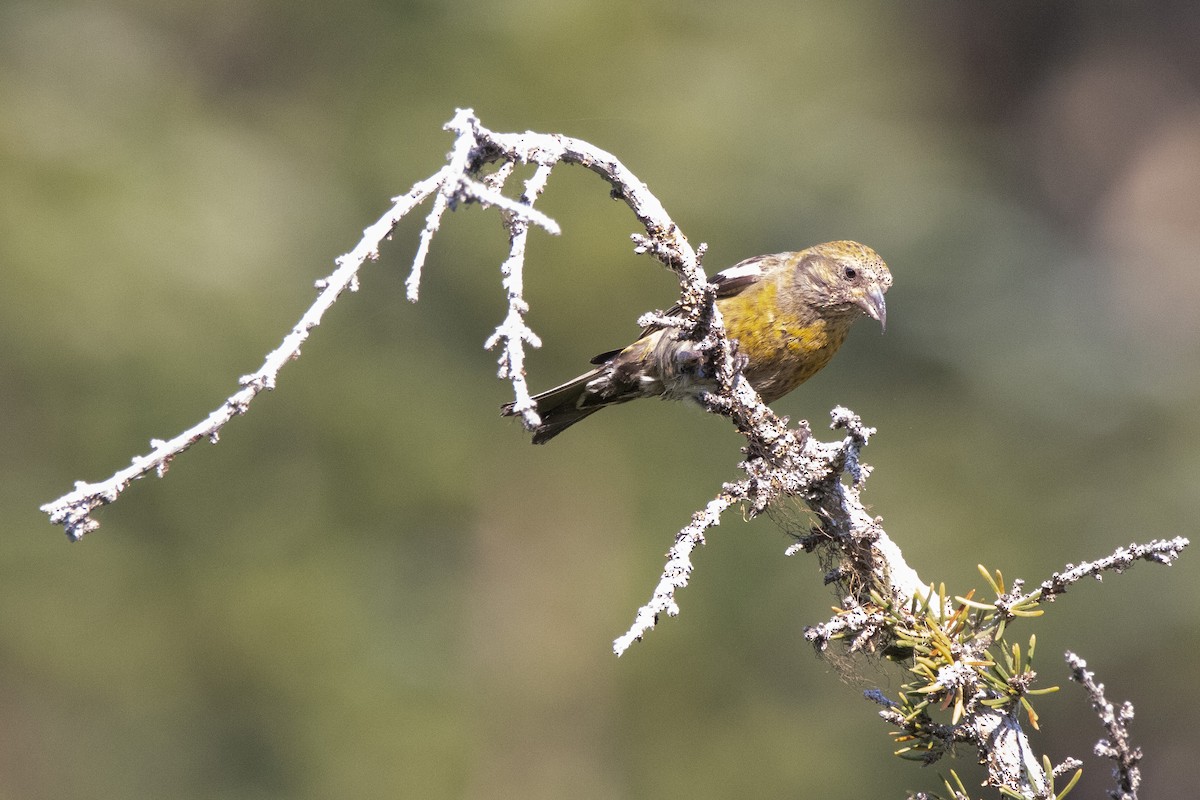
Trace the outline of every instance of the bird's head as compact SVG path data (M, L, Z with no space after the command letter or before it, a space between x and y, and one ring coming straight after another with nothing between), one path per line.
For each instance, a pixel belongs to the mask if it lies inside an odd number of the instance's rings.
M886 329L886 305L884 296L892 282L891 273L882 258L871 248L853 241L836 241L814 246L801 252L798 266L798 279L808 300L829 311L850 314L861 311L879 322Z

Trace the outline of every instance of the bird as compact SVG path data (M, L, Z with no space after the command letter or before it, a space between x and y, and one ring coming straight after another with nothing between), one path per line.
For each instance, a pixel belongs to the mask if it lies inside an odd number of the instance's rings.
M854 241L833 241L796 251L750 257L718 273L710 280L728 338L735 340L744 375L765 403L773 403L813 376L831 360L857 318L868 315L886 329L885 295L893 280L886 263L872 248ZM565 383L531 397L541 422L532 432L532 443L544 444L569 427L605 407L645 397L698 401L702 393L716 389L716 383L697 346L680 328L651 323L629 346L596 355L590 362L594 368ZM502 416L519 416L515 401L501 406ZM666 316L678 316L683 312L678 304L667 311Z

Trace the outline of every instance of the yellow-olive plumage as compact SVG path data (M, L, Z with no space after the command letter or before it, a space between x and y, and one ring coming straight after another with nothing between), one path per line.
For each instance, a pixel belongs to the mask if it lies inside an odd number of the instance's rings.
M746 358L743 374L767 404L790 392L825 366L843 342L853 321L864 313L886 325L885 294L893 281L886 265L873 249L856 242L838 240L799 251L760 256L745 260L714 276L718 306L729 338L737 340L738 353ZM686 400L715 387L695 343L679 337L678 330L651 326L631 345L592 358L596 368L570 381L533 397L542 424L533 431L533 443L543 443L578 421L603 407L643 397ZM512 403L503 406L503 415L515 415Z

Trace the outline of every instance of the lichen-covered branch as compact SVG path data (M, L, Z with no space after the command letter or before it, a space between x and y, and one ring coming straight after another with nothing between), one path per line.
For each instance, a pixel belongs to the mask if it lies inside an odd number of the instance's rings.
M691 522L676 534L675 543L668 552L668 560L658 584L652 593L650 601L639 609L629 630L614 642L614 650L619 656L655 625L660 614L677 615L680 610L675 600L675 591L687 585L692 568L690 554L698 546L704 544L704 531L718 524L724 511L744 498L748 487L747 481L729 485L703 509L694 514Z
M525 347L541 345L525 318L524 267L531 225L558 234L558 224L535 208L558 164L582 166L603 178L613 197L629 206L641 229L632 236L636 253L651 255L679 276L681 313L644 315L642 323L670 327L694 342L716 387L700 398L709 412L727 418L745 438L739 478L727 483L678 531L652 595L612 647L619 656L652 630L662 614L678 615L677 593L691 579L693 553L732 507L751 517L767 512L782 519L794 508L802 522L787 525L796 542L787 553L815 552L826 567L825 581L838 591L838 613L804 633L820 653L839 642L849 653L872 653L904 663L911 677L894 700L875 689L867 695L883 707L879 715L894 727L899 756L929 764L962 745L974 748L988 772L988 783L1007 796L1042 800L1063 795L1078 778L1078 762L1067 758L1055 766L1032 750L1023 725L1038 725L1030 698L1053 689L1035 689L1034 636L1024 647L1007 636L1012 625L1044 613L1041 607L1084 578L1125 570L1139 560L1170 565L1189 542L1182 538L1129 545L1099 560L1068 566L1027 593L1020 579L1007 584L1000 573L981 569L994 600L977 600L973 590L959 597L922 581L875 515L869 514L860 497L872 470L860 458L874 431L847 408L834 408L831 427L842 436L834 442L820 442L803 420L794 427L767 407L743 375L737 345L727 337L713 288L702 269L703 245L694 249L648 187L612 154L580 140L556 134L499 133L488 130L470 110L459 110L446 127L455 137L444 167L400 197L318 286L317 299L257 371L240 379L240 387L205 419L169 440L151 440L151 451L102 482L76 484L75 490L41 508L75 540L97 528L95 509L115 501L133 481L152 472L162 477L173 459L204 438L215 442L226 423L246 411L258 393L274 387L282 366L299 355L304 342L342 292L357 290L360 272L402 218L432 199L406 284L409 300L418 299L424 264L447 211L467 202L497 208L509 232L510 251L500 268L508 310L485 346L499 350L498 375L513 384L514 408L531 430L540 423L525 380ZM1127 705L1115 713L1082 661L1068 654L1077 680L1084 684L1110 734L1100 752L1118 763L1119 800L1136 800L1140 752L1130 746L1125 728L1133 710ZM520 167L532 167L517 198L506 196L503 189ZM954 798L967 797L961 782L946 788ZM1056 779L1077 772L1060 793Z
M239 379L240 388L203 420L169 440L152 439L150 452L133 458L131 464L108 478L95 483L77 482L73 491L41 507L53 523L62 525L70 539L77 541L100 526L93 516L96 509L117 500L133 481L153 472L160 478L164 475L173 459L202 439L216 443L223 427L235 417L244 413L258 394L275 387L278 374L284 365L298 356L312 329L319 325L325 313L345 290L356 291L358 287L358 274L365 261L377 259L379 246L400 220L435 192L446 179L442 172L416 184L406 193L393 200L393 205L384 216L365 230L359 243L352 251L337 259L337 269L326 278L317 281L318 296L276 349L269 353L257 371Z
M1127 725L1134 717L1133 705L1126 701L1118 711L1107 699L1104 692L1104 685L1095 681L1094 673L1088 670L1086 661L1068 650L1064 657L1071 669L1071 679L1081 684L1087 693L1092 706L1098 715L1108 734L1109 739L1101 739L1095 747L1095 755L1115 761L1113 774L1118 786L1108 794L1115 800L1136 800L1142 777L1138 765L1142 757L1141 749L1132 745Z
M1041 599L1053 602L1056 597L1066 592L1069 586L1087 577L1101 580L1104 572L1122 573L1139 560L1168 565L1178 558L1184 548L1190 543L1184 536L1168 540L1153 540L1145 544L1133 543L1125 547L1119 547L1111 554L1101 559L1076 565L1067 564L1062 572L1057 572L1040 584L1038 592Z
M360 270L367 261L377 259L381 243L390 235L397 223L430 197L436 198L427 218L407 284L409 298L416 300L422 268L431 242L445 211L460 203L476 202L486 206L497 206L512 219L539 226L551 233L559 233L558 225L528 203L506 197L496 189L468 174L479 145L468 133L477 122L470 110L460 111L446 127L460 134L448 157L448 164L430 177L415 184L407 193L393 199L393 205L380 219L365 229L355 249L337 259L335 272L315 283L320 294L275 350L267 355L258 370L239 379L240 388L204 419L169 440L151 439L149 452L133 458L131 464L106 479L93 483L77 481L74 490L40 507L53 523L62 525L69 538L77 541L100 526L93 513L100 507L116 501L132 482L152 472L161 478L175 458L203 439L215 443L226 423L246 412L260 392L274 388L283 365L299 357L302 345L340 295L346 290L357 291Z
M506 318L485 343L487 350L501 346L498 377L512 381L516 398L514 409L521 414L526 426L532 428L540 424L528 388L524 366L524 346L541 347L540 339L525 322L524 315L529 309L523 297L523 270L529 226L525 218L505 213L505 220L510 232L510 254L501 267L502 283L507 295L508 309ZM552 169L551 165L541 164L526 184L520 199L523 205L532 206L545 187ZM516 163L510 162L489 177L497 189Z

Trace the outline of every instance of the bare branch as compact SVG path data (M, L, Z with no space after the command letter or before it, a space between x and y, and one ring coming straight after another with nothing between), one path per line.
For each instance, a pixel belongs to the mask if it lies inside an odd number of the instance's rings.
M598 174L612 186L612 196L625 202L645 229L650 240L654 243L653 254L669 267L686 278L690 284L701 284L705 282L696 253L658 200L641 181L612 154L583 141L558 134L516 133L496 133L487 130L476 124L475 134L478 142L477 157L481 163L499 161L516 161L524 163L552 164L560 162L580 165Z
M508 299L508 312L504 321L484 344L487 349L493 349L503 343L499 363L498 377L512 380L516 397L514 409L522 414L524 424L531 430L541 423L529 393L525 372L523 342L535 347L541 347L540 338L525 324L524 315L528 310L528 305L523 298L523 271L528 233L528 219L507 214L506 221L510 231L510 255L501 266L502 282ZM549 164L540 164L532 177L526 183L520 202L531 207L546 186L552 168ZM510 162L504 166L510 169L516 163Z
M1055 573L1041 584L1038 590L1042 599L1052 601L1059 595L1064 593L1069 586L1089 576L1101 581L1104 572L1111 571L1119 574L1140 560L1169 565L1178 558L1184 548L1189 544L1189 540L1183 537L1177 537L1170 540L1153 540L1145 544L1132 543L1126 547L1117 548L1111 555L1093 562L1084 562L1078 565L1067 564L1063 573Z
M723 512L744 497L748 483L730 484L702 510L695 513L691 522L676 535L675 543L668 552L668 560L658 584L653 591L650 601L639 609L629 630L614 641L613 648L616 655L620 656L636 641L640 640L656 624L661 613L676 616L680 611L675 599L675 591L686 586L692 569L690 554L698 546L704 544L704 530L719 524Z
M1087 693L1090 702L1108 733L1109 738L1100 740L1095 747L1096 755L1113 760L1116 764L1113 774L1117 782L1117 789L1109 791L1109 795L1116 800L1136 800L1141 781L1139 763L1142 757L1141 749L1132 745L1127 725L1134 717L1134 707L1126 701L1118 712L1105 696L1103 684L1096 683L1094 673L1086 669L1087 663L1069 650L1064 656L1071 669L1071 679L1081 684Z
M97 483L77 482L73 491L41 507L53 523L63 525L69 538L76 541L100 526L92 515L95 510L116 500L133 481L153 472L162 478L173 459L204 438L216 444L221 429L234 417L245 413L256 396L264 390L274 388L279 372L285 364L297 357L311 330L319 325L325 313L343 292L357 290L359 270L366 261L377 259L380 245L399 221L436 191L446 178L440 173L417 183L407 193L396 198L387 213L363 232L363 237L353 250L337 259L337 269L327 277L316 282L319 294L312 306L306 311L276 349L267 355L261 367L255 372L238 380L242 388L229 397L205 419L169 440L152 440L150 453L132 458L132 465Z

